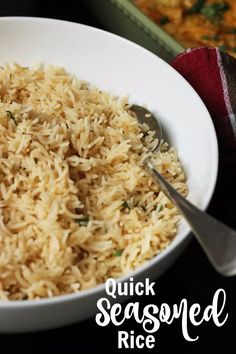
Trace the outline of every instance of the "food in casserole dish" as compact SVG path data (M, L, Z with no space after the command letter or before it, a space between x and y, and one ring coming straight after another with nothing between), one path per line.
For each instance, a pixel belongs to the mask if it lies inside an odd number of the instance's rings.
M230 54L236 57L236 0L221 1L213 0L133 0L133 3L164 30L186 48L204 46L215 47L219 47L222 51L226 51Z

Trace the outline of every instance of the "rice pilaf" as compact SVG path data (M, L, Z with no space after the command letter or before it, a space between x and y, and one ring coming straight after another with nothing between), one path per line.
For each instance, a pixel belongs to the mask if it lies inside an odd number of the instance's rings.
M143 133L133 113L129 111L128 99L115 97L69 75L64 69L50 66L26 68L15 64L0 68L0 300L35 299L79 291L93 287L111 277L116 278L133 270L156 255L170 243L176 234L180 217L176 209L155 183L142 166L142 159L149 155L158 169L180 193L186 194L187 190L184 173L174 149L163 142L160 151L153 153L147 149L152 142L152 134Z

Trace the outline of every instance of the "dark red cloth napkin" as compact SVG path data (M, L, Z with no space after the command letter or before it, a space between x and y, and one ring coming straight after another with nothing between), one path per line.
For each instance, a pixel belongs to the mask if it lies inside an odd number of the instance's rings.
M173 60L171 64L192 86L197 92L202 99L209 111L215 127L219 145L219 171L216 189L209 208L209 212L232 227L236 228L236 60L232 57L216 48L211 49L207 48L198 48L196 49L190 49Z

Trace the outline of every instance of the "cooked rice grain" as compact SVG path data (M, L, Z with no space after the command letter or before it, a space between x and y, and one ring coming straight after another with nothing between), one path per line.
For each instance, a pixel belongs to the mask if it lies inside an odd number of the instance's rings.
M49 66L34 68L25 68L18 65L11 66L7 65L0 69L0 300L17 300L43 298L87 289L105 281L109 277L117 277L136 268L153 257L169 244L176 234L179 217L177 211L143 168L141 161L147 155L151 156L157 168L182 194L186 194L185 176L175 151L164 143L159 153L148 153L147 141L142 140L142 132L135 117L129 110L127 98L117 98L90 86L69 75L62 69Z

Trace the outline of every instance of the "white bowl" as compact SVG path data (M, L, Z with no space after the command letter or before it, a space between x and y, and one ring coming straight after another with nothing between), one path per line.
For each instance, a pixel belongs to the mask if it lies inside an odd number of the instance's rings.
M132 103L146 104L159 117L171 143L177 150L187 175L189 190L188 198L202 209L206 208L212 196L216 182L218 165L218 149L215 131L209 113L200 98L189 84L172 68L158 57L139 46L131 42L109 33L82 25L78 24L55 20L35 18L18 18L0 18L0 64L16 62L24 66L37 62L43 62L65 67L69 71L109 92L122 96L128 95ZM0 302L0 332L17 332L41 330L69 324L86 319L95 314L96 310L96 302L98 298L105 296L104 284L94 288L80 293L33 301L24 301ZM166 250L132 273L137 281L148 277L155 280L171 265L180 254L189 240L188 234L190 230L186 223L182 222L177 236ZM122 280L128 279L127 275Z

